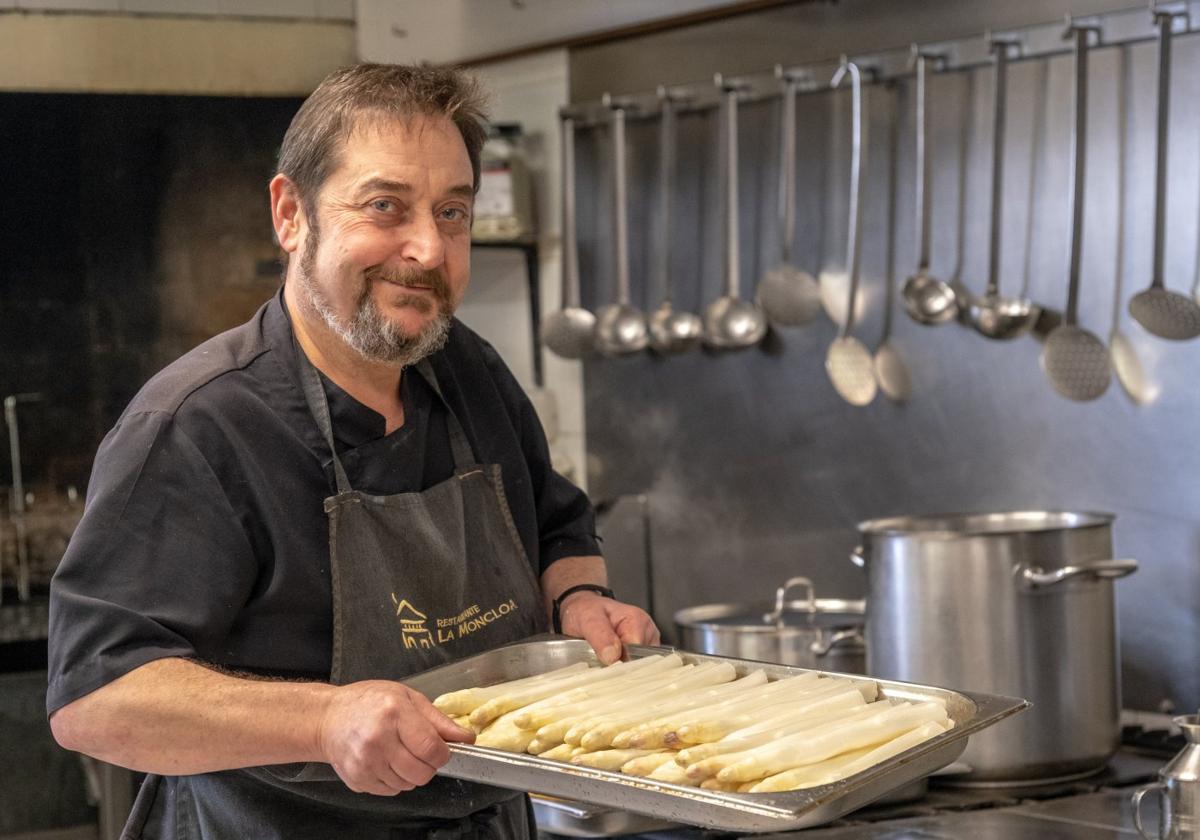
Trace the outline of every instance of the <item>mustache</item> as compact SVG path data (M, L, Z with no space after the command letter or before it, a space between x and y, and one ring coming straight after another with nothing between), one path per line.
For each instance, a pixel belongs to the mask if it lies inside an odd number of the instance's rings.
M365 271L366 278L370 281L383 281L406 287L429 287L441 301L449 302L451 294L449 285L436 269L404 269L400 268L386 269L380 265Z

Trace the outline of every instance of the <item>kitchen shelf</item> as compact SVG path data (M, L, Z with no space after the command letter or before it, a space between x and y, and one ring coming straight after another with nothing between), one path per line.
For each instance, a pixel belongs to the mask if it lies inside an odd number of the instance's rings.
M544 377L540 333L540 288L539 247L536 238L525 238L517 240L498 241L482 240L472 240L472 247L491 250L516 250L522 252L525 258L531 320L534 383L539 388L544 387Z

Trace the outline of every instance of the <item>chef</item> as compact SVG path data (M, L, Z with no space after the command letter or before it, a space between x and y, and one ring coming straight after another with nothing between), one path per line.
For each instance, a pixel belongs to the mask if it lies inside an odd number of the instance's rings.
M510 791L433 776L449 756L447 743L473 739L398 679L552 628L586 639L606 663L619 658L624 644L660 641L647 613L612 599L586 496L551 468L545 436L530 403L493 348L452 316L468 285L472 211L484 135L480 95L470 78L449 69L363 64L331 74L303 104L286 133L269 191L274 231L288 259L282 290L247 323L203 344L157 374L135 397L96 454L85 514L52 583L48 704L52 730L62 746L147 774L123 838L533 837L526 798Z

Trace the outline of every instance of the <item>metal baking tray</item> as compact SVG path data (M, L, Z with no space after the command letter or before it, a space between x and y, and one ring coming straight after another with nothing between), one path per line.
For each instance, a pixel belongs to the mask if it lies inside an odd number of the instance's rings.
M620 809L532 794L531 800L539 832L545 832L557 835L584 838L603 838L634 834L643 834L681 828L681 824Z
M877 679L881 697L914 701L942 699L955 726L951 730L860 773L837 782L800 791L757 794L728 793L666 783L551 760L472 745L452 744L450 761L438 771L441 775L628 811L662 820L726 831L745 832L789 831L828 823L955 761L965 751L968 736L1029 706L1023 699L958 691L929 686ZM405 680L406 684L432 698L448 691L491 684L541 673L580 661L597 662L594 653L585 641L558 637L536 637L426 671ZM739 677L761 668L773 679L805 673L812 669L676 651L687 662L727 661L734 665ZM631 658L673 652L671 648L631 646L626 649ZM820 673L859 679L861 675Z

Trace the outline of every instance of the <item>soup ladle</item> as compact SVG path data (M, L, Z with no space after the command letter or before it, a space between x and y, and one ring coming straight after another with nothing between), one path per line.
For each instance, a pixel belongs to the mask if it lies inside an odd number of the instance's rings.
M561 119L562 171L562 231L563 241L562 296L561 308L546 318L542 324L542 340L546 347L558 356L569 359L579 359L591 353L594 348L593 336L595 327L595 315L580 305L578 254L575 220L576 202L574 168L574 118L564 114Z
M724 145L723 168L725 192L726 288L725 294L707 306L704 313L704 343L715 349L745 349L758 343L765 336L768 326L765 314L757 304L739 298L740 276L738 237L738 97L743 87L716 74L715 83L720 89L725 140Z
M703 325L700 318L694 313L677 309L673 306L671 275L672 262L671 257L671 204L675 159L676 138L675 107L678 97L664 87L660 87L658 92L661 104L659 194L660 192L661 251L658 263L658 271L664 294L662 301L649 318L649 342L651 349L662 354L686 352L696 346L700 339Z
M970 298L967 310L967 320L974 329L985 337L996 340L1008 340L1018 337L1029 330L1039 315L1037 308L1027 299L1001 296L998 285L1003 197L1003 169L1007 82L1008 52L1017 43L1006 39L993 39L991 43L995 67L993 121L993 137L991 185L991 207L988 282L984 296Z
M927 79L929 63L939 60L936 56L923 52L914 44L912 49L916 78L915 115L916 137L916 160L915 187L918 242L918 263L915 273L905 281L902 290L902 297L906 311L913 320L925 325L941 325L953 320L958 316L958 303L954 287L930 274L930 222L929 199L931 188L930 146L928 142Z
M605 97L611 113L613 176L614 229L617 297L615 302L602 308L597 312L595 332L595 346L603 354L609 356L626 355L644 350L648 343L648 327L644 314L631 305L628 250L625 115L625 106Z

